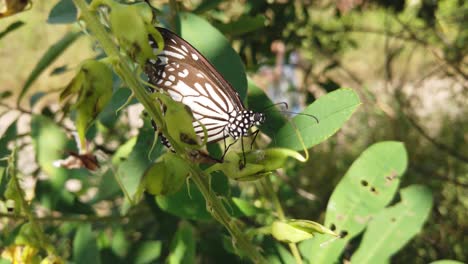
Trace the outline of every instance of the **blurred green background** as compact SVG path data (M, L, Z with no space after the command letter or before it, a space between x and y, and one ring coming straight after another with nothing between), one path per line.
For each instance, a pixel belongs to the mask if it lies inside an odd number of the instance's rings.
M400 0L396 1L374 0L300 1L275 0L261 1L237 0L233 1L182 1L177 3L179 9L198 14L204 17L225 35L242 58L249 76L276 101L288 101L294 110L300 110L320 96L342 87L352 88L359 94L363 104L358 111L335 136L310 150L311 158L307 164L298 166L295 162L281 170L278 176L287 183L278 192L287 212L297 218L312 219L322 222L328 199L335 186L358 155L371 144L384 140L402 141L408 151L409 167L401 187L416 183L427 186L433 191L434 203L431 214L422 231L391 260L395 263L426 263L439 259L468 260L468 95L468 3L460 0ZM78 29L77 25L59 25L46 23L49 13L58 1L33 1L32 9L0 20L0 32L15 21L22 20L26 25L0 39L0 92L13 91L14 96L1 102L0 134L5 131L9 120L20 113L13 111L15 98L41 56L68 31ZM58 93L70 80L81 61L98 53L89 38L79 38L33 83L27 97L40 91L48 93L31 111L38 113L49 107L54 108ZM149 1L156 7L167 8L167 1ZM53 73L66 66L65 71L58 74ZM22 107L28 108L25 99ZM347 251L353 252L352 244ZM207 226L206 232L214 230ZM209 248L201 249L207 254Z

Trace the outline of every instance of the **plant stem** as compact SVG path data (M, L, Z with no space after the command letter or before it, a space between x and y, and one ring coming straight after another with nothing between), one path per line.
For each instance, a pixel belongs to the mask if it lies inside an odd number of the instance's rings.
M233 238L236 246L255 263L266 263L266 261L253 244L251 243L234 222L224 206L215 194L211 190L207 181L208 177L197 165L191 163L185 153L184 149L180 146L166 133L161 111L147 93L142 84L132 71L130 66L132 62L122 56L104 28L93 13L89 10L85 0L73 0L75 4L81 12L81 17L85 22L92 35L96 38L105 52L111 59L115 59L115 70L133 92L134 96L142 103L145 109L161 129L163 133L168 139L175 150L190 166L191 176L193 180L204 197L210 212L214 218L224 225Z
M274 206L277 212L279 219L283 221L286 220L285 214L281 204L278 197L273 189L273 184L270 178L270 176L267 176L261 179L261 181L263 187L267 192L273 201ZM303 262L297 246L296 243L288 243L291 252L294 257L297 264L302 264Z
M19 199L20 205L21 205L21 209L24 213L26 217L25 217L29 222L31 226L33 232L39 242L39 246L48 252L49 255L56 255L55 249L51 244L48 239L45 235L41 227L37 222L35 217L28 203L25 198L25 194L24 190L20 187L19 181L17 177L16 162L16 158L17 152L15 147L9 159L8 165L8 171L11 178L10 178L16 193L17 194L15 198Z

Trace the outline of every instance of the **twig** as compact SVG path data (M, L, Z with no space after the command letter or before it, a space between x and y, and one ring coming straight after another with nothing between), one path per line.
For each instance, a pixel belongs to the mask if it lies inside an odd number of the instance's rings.
M273 184L271 181L270 176L266 176L260 180L263 188L266 191L273 201L274 206L277 212L279 219L283 221L286 220L286 217L280 201L276 193L273 189ZM291 252L294 257L297 264L302 264L303 262L297 246L296 243L288 243Z
M446 152L455 158L465 163L468 163L468 157L467 157L460 153L456 151L452 148L443 143L440 142L431 137L411 116L405 113L405 116L411 125L427 140L435 146L440 149Z

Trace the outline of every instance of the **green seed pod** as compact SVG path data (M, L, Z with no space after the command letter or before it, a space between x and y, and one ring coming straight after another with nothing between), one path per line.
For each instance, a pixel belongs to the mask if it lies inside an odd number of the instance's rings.
M271 233L275 239L282 242L291 243L296 243L314 237L316 233L323 234L329 234L335 236L339 236L329 229L318 223L312 221L306 220L296 220L292 219L294 220L276 221L271 225Z

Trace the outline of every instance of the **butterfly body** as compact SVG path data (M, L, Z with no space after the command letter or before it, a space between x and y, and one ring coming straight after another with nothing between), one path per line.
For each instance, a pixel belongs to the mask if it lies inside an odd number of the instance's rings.
M249 135L249 128L264 123L265 117L262 113L256 113L245 108L239 95L234 89L199 51L174 33L164 28L157 28L163 37L164 47L162 51L157 54L157 59L149 60L145 66L145 71L149 78L149 82L155 86L167 92L173 100L180 102L188 106L191 110L194 118L193 125L196 133L204 140L206 130L206 143L216 142L230 136L235 139ZM158 49L156 42L150 39L150 43L156 53Z

